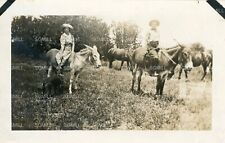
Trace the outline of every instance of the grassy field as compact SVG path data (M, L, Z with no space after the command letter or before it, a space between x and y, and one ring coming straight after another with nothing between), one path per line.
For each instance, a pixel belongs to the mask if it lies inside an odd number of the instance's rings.
M126 66L120 71L116 70L119 66L119 62L114 62L114 70L104 66L99 69L95 69L90 66L86 68L80 76L79 81L79 88L71 95L68 94L68 85L69 73L65 73L65 84L64 94L57 95L50 97L42 95L41 86L43 81L46 76L44 69L39 69L35 68L29 64L24 64L16 63L23 66L20 68L12 66L12 129L19 130L29 129L34 130L46 129L53 130L57 129L64 130L122 130L126 129L133 130L207 130L211 129L212 101L211 102L212 90L212 82L208 80L209 76L204 82L200 80L202 72L201 68L194 68L190 75L190 82L185 82L185 79L179 80L177 72L172 79L166 82L163 99L154 99L156 78L150 77L146 74L143 75L141 86L144 93L140 95L133 95L130 91L132 77L130 72L126 70Z

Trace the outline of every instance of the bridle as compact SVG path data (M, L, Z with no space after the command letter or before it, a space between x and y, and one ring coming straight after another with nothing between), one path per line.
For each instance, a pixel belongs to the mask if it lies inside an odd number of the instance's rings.
M161 51L164 55L164 56L168 58L170 62L171 61L174 65L180 65L179 61L177 64L171 57L173 57L178 53L180 49L179 49L171 56L169 55L162 50ZM180 44L177 45L181 48L182 48Z
M174 64L175 65L179 64L177 63L167 54L162 50L161 52Z

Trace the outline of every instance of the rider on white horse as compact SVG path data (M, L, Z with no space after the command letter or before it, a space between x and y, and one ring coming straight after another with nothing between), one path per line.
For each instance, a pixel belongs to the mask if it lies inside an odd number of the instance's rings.
M58 64L58 65L57 69L59 74L62 75L61 72L62 67L70 56L74 56L71 54L73 54L75 45L74 38L74 37L70 32L71 28L72 29L74 28L69 24L64 24L62 25L63 29L63 33L60 38L61 49L60 50L57 54L56 56L56 60Z

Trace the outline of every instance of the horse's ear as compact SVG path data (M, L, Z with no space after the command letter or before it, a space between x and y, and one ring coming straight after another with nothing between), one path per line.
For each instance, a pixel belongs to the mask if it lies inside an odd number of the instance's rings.
M94 44L93 49L97 50L97 46L95 45Z
M185 46L181 44L177 45L181 48L182 51L185 47Z
M91 48L92 50L92 47L88 45L84 44L85 47L87 48Z

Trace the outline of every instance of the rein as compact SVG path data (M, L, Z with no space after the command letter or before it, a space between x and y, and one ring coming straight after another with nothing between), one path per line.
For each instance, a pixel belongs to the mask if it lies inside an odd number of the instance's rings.
M76 59L81 60L81 56L82 57L88 54L89 54L90 51L89 50L85 48L86 49L83 49L80 51L76 53L75 54L74 58L78 58ZM78 57L78 55L79 55L79 56Z
M161 51L171 62L175 65L180 64L178 63L177 63L172 59L179 51L181 49L179 49L171 56L169 55L162 50ZM179 44L179 46L180 46L180 45ZM171 57L172 57L172 58L171 58Z
M170 56L163 51L160 51L175 65L177 64Z

